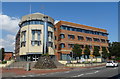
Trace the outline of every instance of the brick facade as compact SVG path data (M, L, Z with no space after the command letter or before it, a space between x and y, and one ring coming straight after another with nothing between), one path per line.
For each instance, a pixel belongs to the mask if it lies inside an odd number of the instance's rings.
M4 60L10 60L12 58L13 54L13 52L4 52Z
M84 50L85 45L90 45L91 47L91 55L93 52L94 46L98 46L100 47L100 51L102 51L102 47L106 47L107 50L108 44L108 37L106 36L99 35L86 33L74 31L66 30L60 28L61 25L64 25L76 28L82 28L80 29L90 30L103 33L107 33L105 34L108 35L107 30L93 27L79 24L69 22L63 21L59 21L55 26L55 30L54 32L56 40L55 39L55 44L56 50L55 48L56 53L55 53L58 59L60 59L60 54L70 54L70 53L72 49L73 48L68 46L70 43L71 45L78 44L83 45L82 51L83 50ZM69 40L68 35L72 35L74 36L73 38L75 39L70 39ZM83 38L82 40L78 40L78 36L82 36ZM92 41L87 41L86 37L90 37ZM63 48L61 48L60 45L62 43L66 46ZM98 38L100 41L98 42L94 41L95 38ZM60 34L63 34L64 36L64 38L60 38ZM103 43L102 41L101 43L101 39L105 40Z

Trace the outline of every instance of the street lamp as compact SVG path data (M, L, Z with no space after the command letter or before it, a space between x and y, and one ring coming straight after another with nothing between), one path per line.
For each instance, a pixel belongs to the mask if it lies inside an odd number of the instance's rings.
M43 19L44 17L44 33L43 40L44 38L43 43L43 54L46 54L48 51L48 28L47 24L48 20L48 16L44 16Z

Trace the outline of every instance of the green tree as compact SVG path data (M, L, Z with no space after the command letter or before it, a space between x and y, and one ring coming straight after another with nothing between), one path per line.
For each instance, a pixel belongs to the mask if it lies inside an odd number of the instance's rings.
M0 51L0 60L2 60L3 62L4 58L4 48L1 48Z
M79 57L82 55L82 49L81 49L79 44L75 44L72 50L73 54L73 56L74 58Z
M116 58L120 57L120 42L111 42L113 43L109 43L109 48L110 56L115 56Z
M98 46L94 46L94 49L93 54L96 58L96 60L99 55L100 57L99 48Z
M105 47L102 47L102 57L105 59L109 57L109 54Z
M84 55L88 56L87 57L88 59L90 54L90 50L88 46L88 45L86 45L84 51Z

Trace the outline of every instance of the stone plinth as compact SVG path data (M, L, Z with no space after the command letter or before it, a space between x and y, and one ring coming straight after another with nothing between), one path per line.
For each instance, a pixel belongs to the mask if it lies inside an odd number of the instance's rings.
M34 67L34 68L39 69L48 69L57 68L57 67L54 63L49 56L41 56L38 60Z

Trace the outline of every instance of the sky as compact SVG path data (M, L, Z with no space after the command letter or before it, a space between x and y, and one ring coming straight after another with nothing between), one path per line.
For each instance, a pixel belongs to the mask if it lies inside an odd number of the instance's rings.
M55 22L57 22L60 20L62 20L75 23L82 24L94 27L105 29L107 30L109 34L109 38L110 42L113 42L118 41L118 3L116 2L3 2L2 5L2 13L0 13L0 21L2 21L2 28L0 28L0 31L2 31L2 38L0 35L0 48L3 47L4 47L6 51L14 51L15 37L16 34L19 28L18 24L22 16L30 14L30 13L34 13L38 12L43 13L50 16L55 19ZM31 6L31 12L30 11L30 4Z

